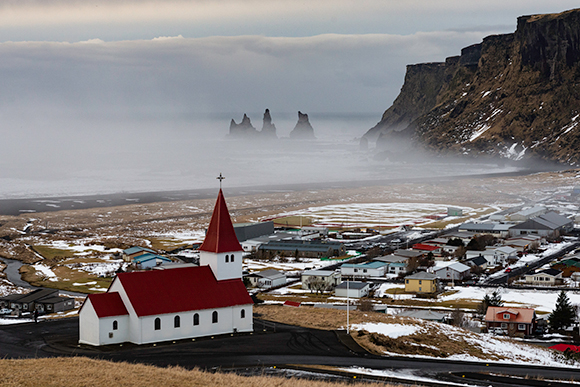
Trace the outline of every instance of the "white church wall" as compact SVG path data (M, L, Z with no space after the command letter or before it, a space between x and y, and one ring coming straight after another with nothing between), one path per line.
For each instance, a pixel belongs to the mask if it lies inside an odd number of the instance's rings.
M142 329L142 341L137 344L143 344L164 341L176 340L200 337L230 333L234 331L234 323L239 326L238 331L246 331L251 330L252 324L252 307L250 305L245 307L246 313L245 321L240 321L240 308L230 307L168 314L152 316L140 317ZM160 318L160 329L155 330L155 319ZM215 311L218 315L218 319L217 323L212 322L212 316ZM199 317L199 325L194 325L194 315L197 313ZM175 316L179 316L180 326L175 328Z
M238 278L242 278L242 251L222 253L217 254L212 252L200 251L200 266L209 265L212 271L218 280Z
M79 314L79 319L82 323L79 327L79 343L82 344L96 345L100 345L99 340L99 319L89 299L87 298Z
M233 318L233 328L238 332L249 332L253 331L253 305L242 305L233 307L232 320ZM242 319L242 309L244 312L244 316Z
M102 345L116 344L126 342L128 341L129 325L129 318L128 314L123 316L113 316L109 317L101 318L99 322L99 344ZM114 324L115 320L117 323L117 329L114 329Z

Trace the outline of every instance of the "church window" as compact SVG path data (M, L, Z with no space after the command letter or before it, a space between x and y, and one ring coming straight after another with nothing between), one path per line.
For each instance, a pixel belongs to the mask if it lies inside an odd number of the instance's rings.
M218 312L216 311L215 310L212 314L212 323L218 323Z
M234 256L232 253L231 258L231 262L234 262Z
M118 324L117 320L114 320L112 325L112 329L115 330L119 329L118 328Z
M193 316L193 325L195 326L199 325L199 314L197 313L196 312Z
M243 308L241 311L241 318L245 318L245 311Z
M180 316L175 316L174 319L174 328L179 328L180 326Z
M160 318L156 318L154 321L154 329L156 330L160 330L161 328L161 320Z
M229 261L229 255L226 255L225 258L225 262L228 263Z

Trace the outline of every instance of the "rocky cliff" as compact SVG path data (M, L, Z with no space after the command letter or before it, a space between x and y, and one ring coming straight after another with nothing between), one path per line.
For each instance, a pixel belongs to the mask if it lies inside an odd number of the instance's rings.
M397 143L401 138L407 138L414 144L421 144L428 149L440 154L498 155L513 159L534 157L573 164L580 162L580 129L577 125L580 121L580 10L572 10L558 14L523 16L518 19L516 33L486 37L482 43L463 48L460 56L448 58L444 63L433 63L408 66L404 84L399 95L378 124L364 135L367 140L376 141L378 147L388 147L391 142Z

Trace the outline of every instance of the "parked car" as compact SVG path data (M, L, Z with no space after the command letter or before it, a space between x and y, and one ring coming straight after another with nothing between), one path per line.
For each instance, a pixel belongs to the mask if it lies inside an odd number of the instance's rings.
M507 273L511 273L512 271L512 269L508 267L509 268L506 268L504 272Z
M507 335L507 331L504 329L497 327L495 328L490 328L490 333L491 333L495 335Z
M6 315L12 313L12 310L11 309L3 308L1 309L0 310L0 315Z

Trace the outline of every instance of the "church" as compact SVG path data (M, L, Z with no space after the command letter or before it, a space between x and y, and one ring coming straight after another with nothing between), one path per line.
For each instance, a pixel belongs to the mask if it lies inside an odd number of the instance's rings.
M105 294L89 294L79 312L79 343L97 346L129 342L137 344L144 344L239 332L249 332L253 330L253 302L242 281L242 248L236 237L221 187L204 242L200 247L200 266L180 267L118 274Z

